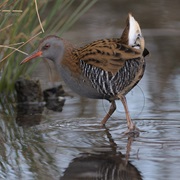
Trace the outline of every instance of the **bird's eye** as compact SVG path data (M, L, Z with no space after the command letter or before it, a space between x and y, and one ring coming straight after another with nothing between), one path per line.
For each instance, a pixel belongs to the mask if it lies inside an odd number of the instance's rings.
M47 50L50 46L50 44L48 43L44 45L42 49L45 50Z

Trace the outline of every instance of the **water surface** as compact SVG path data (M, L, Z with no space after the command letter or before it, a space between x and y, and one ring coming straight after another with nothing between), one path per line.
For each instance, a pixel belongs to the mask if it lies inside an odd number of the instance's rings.
M180 175L180 118L180 60L180 53L179 49L180 45L180 32L179 1L145 1L141 2L129 1L103 1L99 2L80 19L71 30L64 34L64 37L80 46L97 39L108 37L120 37L128 11L132 13L140 23L145 39L147 48L150 52L150 56L147 57L147 66L145 74L141 81L127 96L128 104L132 118L138 127L142 130L139 137L133 139L123 135L127 128L124 111L122 107L121 102L117 102L118 109L113 115L105 127L100 127L100 122L109 108L110 104L104 100L93 100L82 98L75 94L65 85L63 86L68 94L65 98L65 103L62 112L57 112L44 108L41 114L41 110L35 114L31 113L21 113L17 111L14 104L10 107L11 113L6 113L7 109L2 112L0 118L0 179L65 179L119 179L119 176L130 179L133 175L134 179L155 180L176 180ZM32 76L41 80L43 89L63 82L54 73L50 74L46 63L42 62Z

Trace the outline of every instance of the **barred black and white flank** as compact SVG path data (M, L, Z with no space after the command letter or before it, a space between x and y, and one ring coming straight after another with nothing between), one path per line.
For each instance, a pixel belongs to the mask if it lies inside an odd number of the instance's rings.
M114 75L111 73L103 70L99 68L93 66L84 62L85 61L80 61L80 65L82 70L83 75L87 78L88 78L92 85L92 87L96 89L101 96L103 96L104 99L111 99L111 97L115 97L118 94L123 93L123 95L127 94L138 82L138 81L134 84L133 84L132 88L126 92L122 91L131 84L136 77L136 76L141 68L145 69L145 62L139 61L139 59L134 59L126 61L124 67L123 67ZM141 72L144 73L144 72L145 71Z

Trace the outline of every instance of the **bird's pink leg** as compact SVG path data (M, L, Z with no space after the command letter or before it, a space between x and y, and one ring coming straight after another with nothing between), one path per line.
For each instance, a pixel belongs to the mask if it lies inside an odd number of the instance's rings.
M131 119L129 112L127 103L126 98L125 96L121 96L120 99L123 105L125 110L126 116L127 121L128 129L133 129L134 127L134 125Z
M116 105L114 99L111 103L111 104L110 108L108 112L101 122L102 125L105 125L108 119L109 119L116 109Z
M134 123L132 122L128 108L127 101L126 102L126 97L121 95L122 96L119 96L120 99L123 105L125 110L127 123L128 129L128 131L124 132L127 134L132 133L133 134L137 134L138 136L139 132L139 129L137 128L136 127Z

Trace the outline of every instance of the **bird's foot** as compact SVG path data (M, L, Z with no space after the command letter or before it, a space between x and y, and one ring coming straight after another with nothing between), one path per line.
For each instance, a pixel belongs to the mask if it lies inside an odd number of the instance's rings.
M128 128L129 129L125 131L125 135L129 136L130 137L138 137L140 133L140 131L134 124Z

